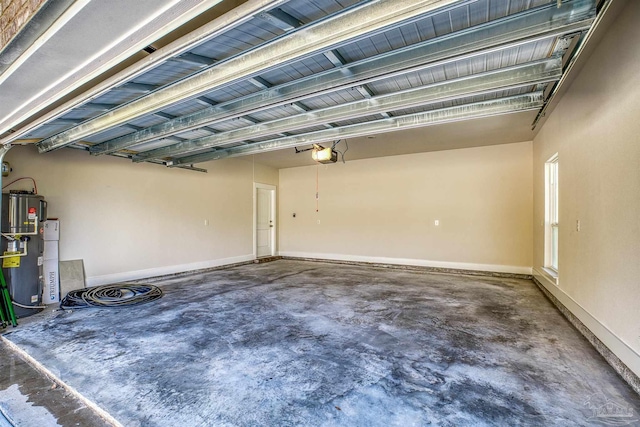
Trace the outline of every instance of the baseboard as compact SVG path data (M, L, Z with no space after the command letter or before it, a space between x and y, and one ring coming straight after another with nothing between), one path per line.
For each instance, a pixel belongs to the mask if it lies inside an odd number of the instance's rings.
M518 278L531 278L532 271L531 267L511 266L486 264L464 263L436 261L417 259L361 256L338 254L281 251L279 255L289 258L296 258L360 263L375 264L382 266L396 265L397 266L408 266L425 268L435 272L457 273L468 274L483 274L494 275L499 274L505 277L514 275Z
M616 371L640 395L640 355L577 302L551 281L541 269L533 268L533 275L534 281L538 286L559 310L594 347Z
M88 287L143 279L174 274L207 269L241 263L250 262L254 260L253 254L224 258L200 262L162 267L103 275L87 277L86 284Z

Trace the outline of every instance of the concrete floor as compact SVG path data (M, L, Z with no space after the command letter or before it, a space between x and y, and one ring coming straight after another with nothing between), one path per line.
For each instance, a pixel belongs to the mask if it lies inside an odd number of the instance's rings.
M4 336L41 362L50 371L126 426L227 426L286 425L403 426L548 426L623 425L638 425L640 397L631 390L529 280L428 274L420 272L284 260L240 267L162 281L165 297L154 303L130 309L95 309L53 313L26 324ZM629 416L614 418L594 417L594 411L607 403L627 408ZM0 383L0 403L10 388L11 380Z
M86 426L105 427L109 425L59 384L35 369L18 355L4 344L0 342L0 427L10 426L36 426L40 427L67 426Z

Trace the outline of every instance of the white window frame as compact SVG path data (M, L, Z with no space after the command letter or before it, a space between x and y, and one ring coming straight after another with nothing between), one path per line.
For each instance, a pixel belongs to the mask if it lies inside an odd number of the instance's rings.
M545 164L545 249L544 266L546 270L556 277L559 270L558 266L559 230L559 201L558 168L558 155L556 152Z

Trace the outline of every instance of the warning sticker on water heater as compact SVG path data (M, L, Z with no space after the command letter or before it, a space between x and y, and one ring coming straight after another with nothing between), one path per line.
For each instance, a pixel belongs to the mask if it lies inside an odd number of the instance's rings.
M20 262L21 258L18 256L10 257L4 258L3 257L2 268L16 268L20 267ZM4 254L5 256L10 255L17 255L21 253L22 252L5 251Z

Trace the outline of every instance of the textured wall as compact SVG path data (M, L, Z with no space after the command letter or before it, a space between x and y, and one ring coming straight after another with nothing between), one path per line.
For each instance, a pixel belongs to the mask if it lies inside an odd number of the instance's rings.
M88 277L176 266L253 255L253 180L270 184L277 184L278 170L258 165L253 165L250 158L225 160L198 165L208 169L206 174L183 170L176 170L148 164L133 164L126 160L107 156L94 157L77 150L61 150L44 155L36 154L35 146L13 148L6 156L14 171L3 183L24 176L32 176L37 180L39 193L46 197L49 205L49 217L59 217L61 222L60 260L83 259ZM30 181L21 181L9 189L32 189Z
M0 50L16 35L46 0L0 0Z
M639 77L640 63L640 1L630 1L606 34L534 140L534 267L541 267L544 261L544 163L554 152L559 154L559 273L558 289L632 349L640 363L640 262L640 83ZM579 232L576 226L578 220L582 223Z
M524 272L532 266L532 193L532 142L520 143L360 160L328 165L280 169L280 251L287 253L311 253L324 257L328 255L389 258L389 262L411 259L415 262L461 263L478 265L475 269L496 270L496 266L506 267L501 271ZM319 179L319 212L315 213L316 172Z

